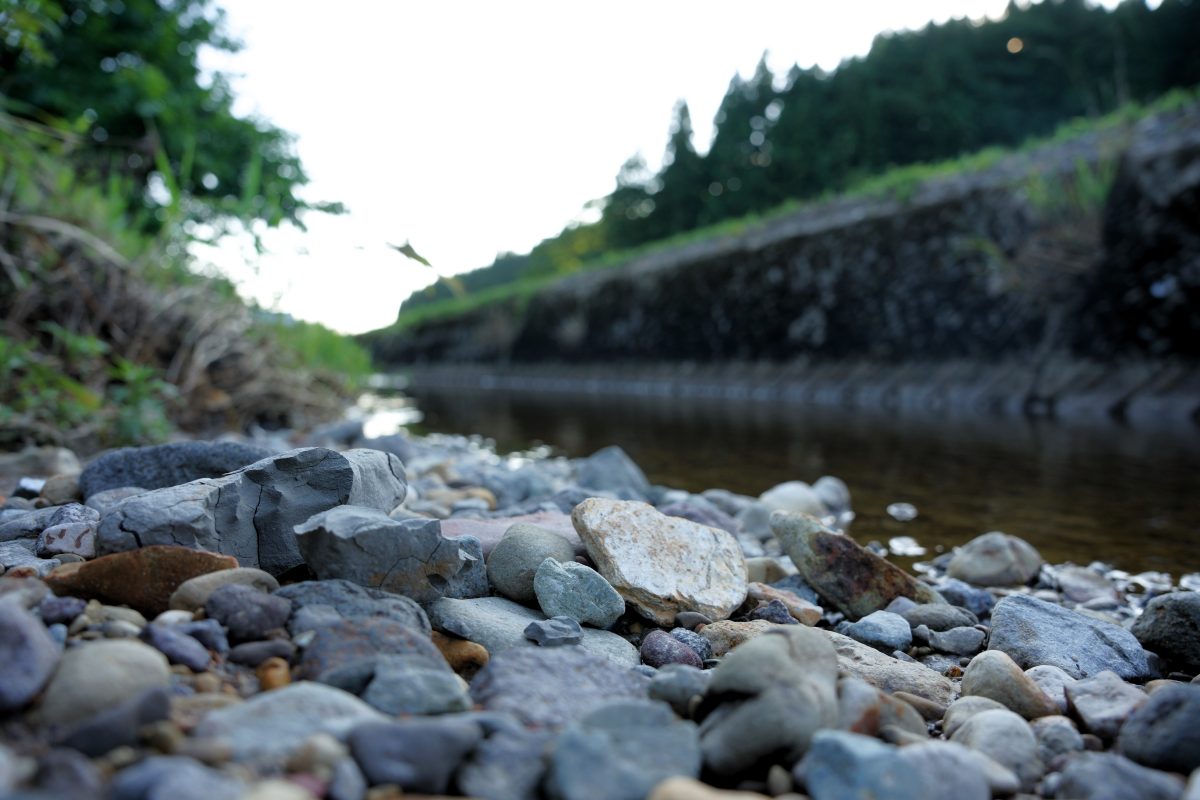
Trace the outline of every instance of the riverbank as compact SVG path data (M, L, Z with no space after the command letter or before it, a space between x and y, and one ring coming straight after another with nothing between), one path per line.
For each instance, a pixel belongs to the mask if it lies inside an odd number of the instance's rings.
M1186 632L1200 624L1200 576L1132 575L1114 567L1049 564L1020 538L992 533L915 566L916 577L889 563L887 548L855 533L853 488L832 476L783 483L755 497L717 489L697 494L652 484L623 451L612 447L580 459L504 457L465 437L393 435L364 441L354 425L328 428L304 441L200 442L111 452L72 475L36 476L0 510L0 734L0 790L25 796L132 797L187 788L213 798L379 798L414 793L502 798L699 798L790 796L824 800L862 793L912 798L1065 797L1193 797L1200 789L1200 748L1190 723L1200 711L1200 650Z

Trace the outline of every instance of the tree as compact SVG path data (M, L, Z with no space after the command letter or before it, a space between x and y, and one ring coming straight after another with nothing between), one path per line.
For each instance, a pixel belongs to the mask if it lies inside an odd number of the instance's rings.
M671 134L664 159L664 166L658 176L658 190L651 196L655 206L646 219L645 233L651 238L663 237L695 228L700 218L708 185L706 165L694 148L692 123L687 103L681 100L675 105Z
M0 101L13 113L44 121L51 118L61 119L84 134L81 159L99 171L133 176L143 188L142 202L153 212L169 204L194 221L218 224L231 219L275 225L287 221L303 227L302 213L309 209L340 212L337 204L310 204L296 194L308 179L294 149L292 135L262 120L235 116L229 82L223 75L203 76L197 58L202 46L233 53L240 45L225 34L223 12L207 0L0 0L0 22L13 23L20 33L0 41Z

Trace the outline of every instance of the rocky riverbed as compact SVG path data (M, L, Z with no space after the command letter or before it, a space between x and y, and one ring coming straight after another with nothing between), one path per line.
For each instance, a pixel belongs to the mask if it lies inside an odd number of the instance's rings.
M851 489L835 477L785 483L753 498L714 488L699 495L655 485L616 447L576 460L496 454L475 439L399 435L363 440L360 428L341 426L298 439L191 442L108 452L84 465L62 450L0 456L0 479L8 483L0 514L0 796L16 798L372 799L451 795L493 799L942 798L949 800L1001 797L1200 799L1200 577L1122 573L1116 564L1046 564L1032 545L1007 533L988 532L908 573L887 560L887 550L855 527Z

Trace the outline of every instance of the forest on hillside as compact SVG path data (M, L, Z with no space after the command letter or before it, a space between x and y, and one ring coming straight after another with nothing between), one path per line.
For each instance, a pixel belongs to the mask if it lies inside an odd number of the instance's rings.
M1036 4L1010 4L1002 19L982 22L960 19L914 31L880 34L866 57L848 60L832 72L794 67L785 76L771 73L765 56L752 77L734 76L715 118L711 148L702 155L693 144L694 123L685 102L677 103L661 170L654 174L639 153L620 166L612 193L596 202L602 213L596 222L569 226L524 254L501 253L491 265L427 287L402 302L400 316L424 306L519 281L568 274L604 256L733 219L759 214L788 202L811 199L841 191L891 167L949 159L992 146L1012 146L1049 133L1068 119L1100 116L1131 103L1146 102L1174 88L1200 85L1200 50L1194 39L1200 28L1200 1L1165 0L1153 11L1141 0L1126 0L1110 11L1079 0L1047 0Z

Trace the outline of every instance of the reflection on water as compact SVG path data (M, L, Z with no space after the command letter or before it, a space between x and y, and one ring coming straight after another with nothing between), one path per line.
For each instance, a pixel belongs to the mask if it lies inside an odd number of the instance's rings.
M427 432L477 433L494 439L500 452L526 449L542 442L569 456L583 456L611 443L622 446L654 482L696 491L718 486L754 496L785 479L812 481L826 473L847 481L858 517L851 530L860 542L910 536L934 554L989 530L1002 530L1028 539L1050 562L1103 560L1127 571L1160 570L1176 575L1200 570L1200 433L1195 430L1138 432L1111 425L1084 428L1012 419L907 418L836 410L614 398L508 395L497 393L413 393L424 420L416 429ZM893 503L911 503L917 514L903 523L885 511Z

